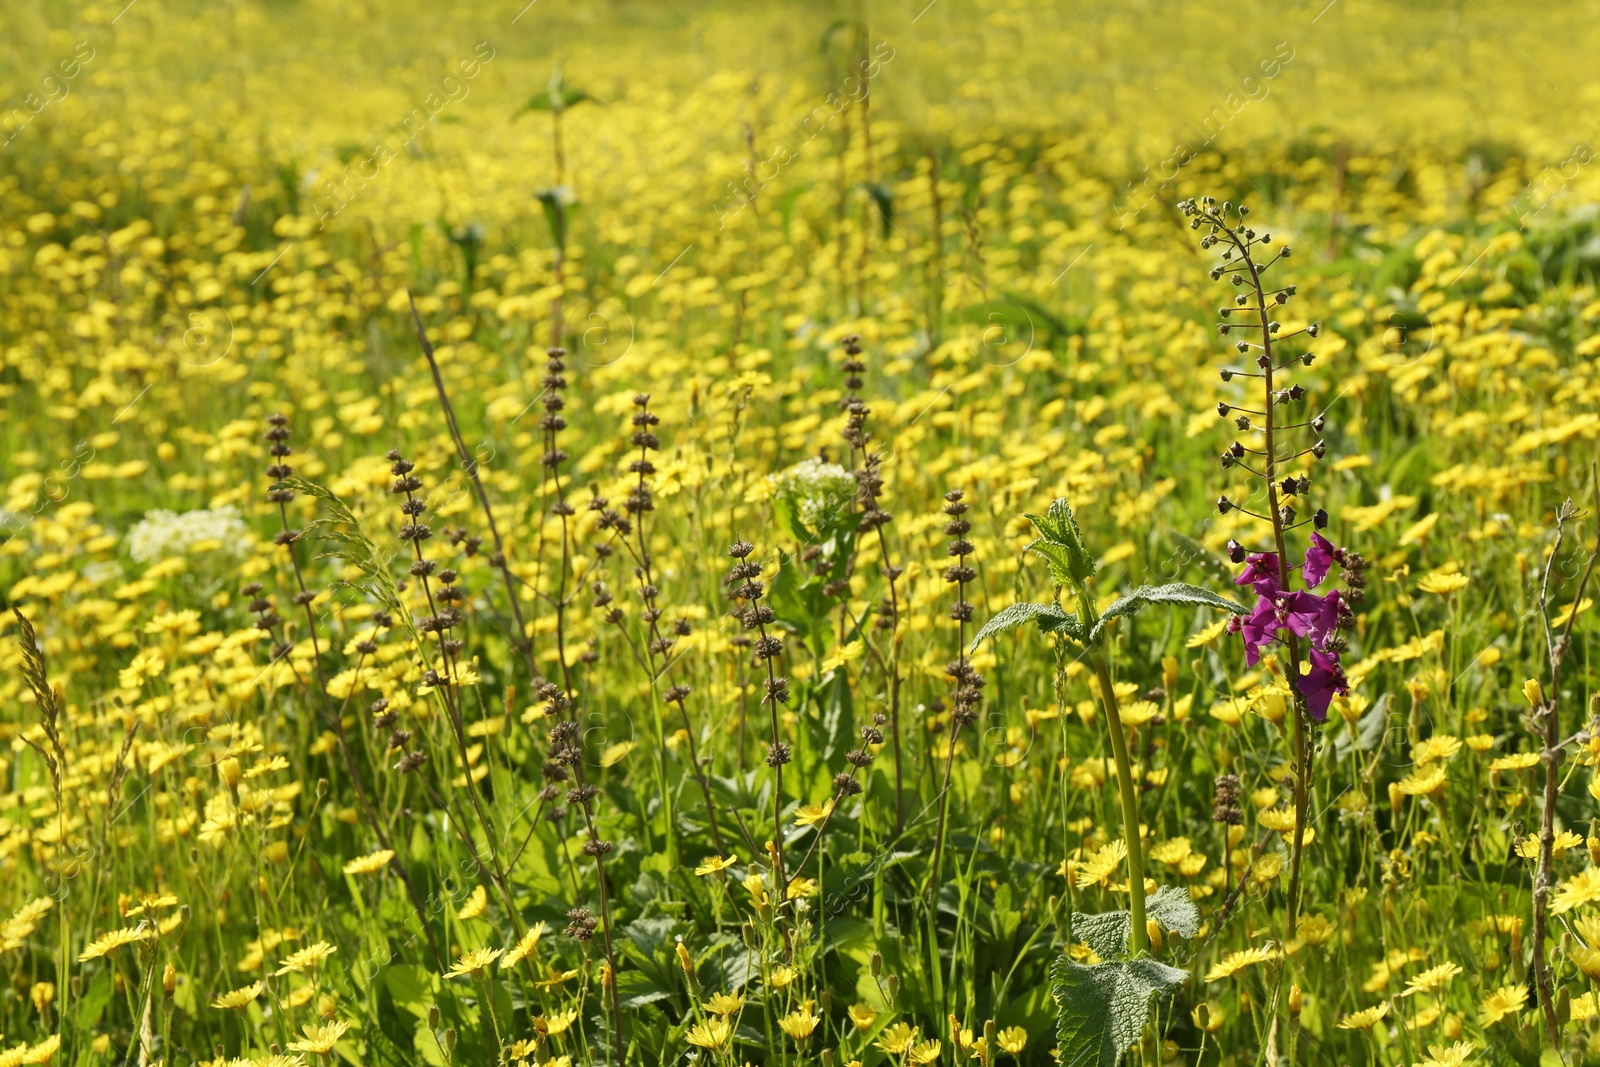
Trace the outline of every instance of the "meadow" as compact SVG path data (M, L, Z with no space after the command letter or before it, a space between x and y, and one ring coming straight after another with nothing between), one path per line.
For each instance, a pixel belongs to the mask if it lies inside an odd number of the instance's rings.
M1600 666L1593 661L1600 502L1600 170L1594 166L1600 30L1584 5L1343 0L1201 8L1003 0L418 4L121 0L7 6L0 98L0 1065L477 1065L1354 1064L1421 1067L1600 1063Z

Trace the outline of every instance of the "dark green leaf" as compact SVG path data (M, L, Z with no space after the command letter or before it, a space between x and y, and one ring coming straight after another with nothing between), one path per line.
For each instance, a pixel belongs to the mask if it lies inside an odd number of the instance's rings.
M1128 910L1089 915L1073 915L1073 936L1087 944L1103 959L1119 959L1127 954L1132 925ZM1198 934L1200 922L1199 914L1187 890L1179 886L1163 886L1146 898L1146 917L1160 924L1163 929L1176 932L1186 939L1192 939Z
M1112 619L1135 614L1150 604L1167 604L1208 607L1228 611L1238 615L1247 614L1249 609L1237 602L1200 587L1183 583L1172 583L1159 586L1144 586L1120 598L1110 605L1094 625L1089 636L1091 641L1097 640Z
M1062 955L1052 967L1052 993L1057 1003L1057 1031L1059 1063L1068 1067L1117 1067L1126 1051L1136 1044L1148 1023L1157 1000L1173 995L1187 981L1188 973L1147 958L1083 966Z
M1044 604L1023 602L1011 605L1003 609L993 617L981 628L971 643L971 650L975 650L985 638L1014 628L1033 620L1043 634L1063 633L1081 641L1081 628L1075 616L1052 603Z
M1128 910L1094 914L1074 914L1071 933L1079 940L1085 943L1104 960L1116 960L1125 955L1131 927L1131 919Z
M662 984L659 978L634 970L623 970L617 977L617 990L620 1006L624 1009L638 1008L657 1001L668 999L673 995L673 991Z

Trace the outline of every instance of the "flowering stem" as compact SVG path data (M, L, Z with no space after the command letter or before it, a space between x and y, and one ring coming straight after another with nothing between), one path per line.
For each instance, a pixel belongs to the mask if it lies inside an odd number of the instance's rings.
M1123 726L1114 693L1109 663L1103 648L1092 648L1090 658L1096 675L1107 720L1117 772L1123 812L1124 833L1128 856L1131 929L1130 948L1134 955L1148 950L1148 934L1146 925L1143 858L1141 849L1137 794Z
M1248 271L1248 282L1258 318L1262 355L1260 360L1263 403L1264 466L1262 472L1268 499L1268 517L1271 523L1280 579L1285 593L1290 590L1292 581L1284 537L1284 517L1280 509L1276 479L1278 460L1275 436L1272 342L1273 330L1261 275L1264 268L1250 254L1250 241L1219 221L1219 227L1239 253ZM1310 762L1305 726L1307 711L1297 685L1302 673L1298 638L1290 632L1286 637L1291 669L1290 686L1294 711L1292 730L1293 791L1294 827L1292 833L1290 871L1286 918L1286 939L1294 939L1297 927L1305 821L1308 806Z

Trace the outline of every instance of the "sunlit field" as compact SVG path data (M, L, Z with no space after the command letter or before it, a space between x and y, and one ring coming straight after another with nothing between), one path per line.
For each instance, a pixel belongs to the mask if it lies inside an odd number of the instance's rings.
M1600 700L1595 661L1600 319L1600 26L1585 4L1303 2L1222 6L950 0L761 3L525 0L468 6L118 0L7 6L0 87L0 1065L586 1065L1537 1065L1600 1063Z

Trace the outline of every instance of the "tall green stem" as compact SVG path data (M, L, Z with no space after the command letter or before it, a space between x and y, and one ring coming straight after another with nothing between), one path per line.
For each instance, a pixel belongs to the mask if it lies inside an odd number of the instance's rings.
M1117 772L1123 812L1125 841L1128 855L1132 952L1137 954L1149 950L1145 908L1144 865L1141 846L1137 794L1123 726L1114 692L1109 663L1103 649L1095 648L1089 653L1098 682L1107 720Z

